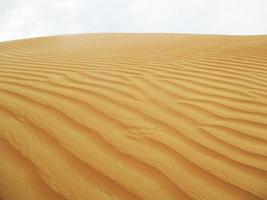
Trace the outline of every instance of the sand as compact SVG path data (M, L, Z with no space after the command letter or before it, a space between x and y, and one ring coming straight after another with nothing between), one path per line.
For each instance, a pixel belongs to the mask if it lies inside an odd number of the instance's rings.
M147 200L238 200L267 199L267 36L216 36L165 34L83 34L79 35L57 36L4 42L0 43L0 200L107 200L111 199L126 200L140 199Z

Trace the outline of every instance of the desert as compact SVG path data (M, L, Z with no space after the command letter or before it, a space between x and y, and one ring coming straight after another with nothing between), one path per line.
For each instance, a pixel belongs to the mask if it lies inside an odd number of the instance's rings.
M180 34L115 34L81 34L53 36L0 42L0 200L7 200L142 200L238 200L267 199L267 36L235 36Z

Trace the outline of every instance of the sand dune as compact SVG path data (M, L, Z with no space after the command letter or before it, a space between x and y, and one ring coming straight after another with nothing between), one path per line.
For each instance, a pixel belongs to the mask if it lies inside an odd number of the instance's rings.
M7 200L106 200L110 199L127 200L137 199L152 200L187 200L191 199L208 200L238 200L267 199L267 36L217 36L158 34L83 34L81 35L57 36L5 42L0 43L0 199Z

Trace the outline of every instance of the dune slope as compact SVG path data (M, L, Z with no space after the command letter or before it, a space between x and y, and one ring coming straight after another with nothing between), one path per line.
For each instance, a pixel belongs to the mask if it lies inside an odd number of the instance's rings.
M84 34L80 35L58 36L4 42L0 43L0 200L107 200L111 199L126 200L187 200L191 199L208 200L238 200L267 199L267 36L220 36L157 34Z

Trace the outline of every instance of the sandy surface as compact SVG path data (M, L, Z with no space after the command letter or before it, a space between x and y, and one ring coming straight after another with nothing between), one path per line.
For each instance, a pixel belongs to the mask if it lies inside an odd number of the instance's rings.
M82 35L60 36L5 42L0 43L0 200L106 200L111 199L130 200L134 199L153 200L186 200L191 199L212 200L238 200L267 199L267 36L250 36L244 37L222 36L206 36L155 34L86 34Z

